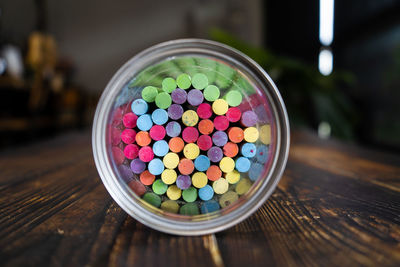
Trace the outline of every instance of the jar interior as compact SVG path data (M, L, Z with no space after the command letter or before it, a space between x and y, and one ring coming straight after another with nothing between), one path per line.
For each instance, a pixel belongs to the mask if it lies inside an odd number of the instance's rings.
M247 74L237 65L212 56L190 55L181 55L163 59L132 76L113 100L113 108L109 113L106 142L109 160L118 182L126 188L133 200L157 215L178 219L193 220L209 220L238 208L254 194L266 180L270 171L276 148L276 125L273 112L265 90L259 87L255 79ZM134 112L132 106L138 107L145 97L148 110ZM159 102L153 100L154 88L158 89L156 95L163 93L166 99L160 97ZM175 116L171 105L180 109ZM164 163L164 169L160 175L160 165L155 163ZM186 96L186 101L179 97L178 91ZM193 113L186 111L194 111L197 122L193 121ZM139 119L147 113L147 119ZM188 76L191 84L187 89ZM226 103L230 111L226 113ZM164 109L158 113L153 111ZM165 121L165 112L168 116Z

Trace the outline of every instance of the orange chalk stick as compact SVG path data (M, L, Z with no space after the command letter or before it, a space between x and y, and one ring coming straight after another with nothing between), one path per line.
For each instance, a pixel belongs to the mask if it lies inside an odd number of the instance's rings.
M169 147L172 152L178 153L182 151L185 145L183 139L179 137L174 137L170 139L169 143Z

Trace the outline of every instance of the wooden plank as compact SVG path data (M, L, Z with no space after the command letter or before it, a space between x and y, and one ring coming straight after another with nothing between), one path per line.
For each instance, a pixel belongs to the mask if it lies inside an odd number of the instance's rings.
M53 140L0 153L0 259L3 266L155 266L315 266L398 266L400 262L400 229L399 158L389 154L377 153L333 141L322 141L309 134L300 134L295 139L287 169L275 193L253 216L228 230L212 235L197 237L182 237L159 233L135 221L119 208L106 191L99 178L93 162L89 134L73 133Z

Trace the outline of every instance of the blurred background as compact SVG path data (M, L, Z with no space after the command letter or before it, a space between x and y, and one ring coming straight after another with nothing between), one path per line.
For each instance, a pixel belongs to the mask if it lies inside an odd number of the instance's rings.
M31 142L78 129L83 130L90 128L98 98L109 80L123 63L140 51L159 42L179 38L195 37L211 39L228 44L246 53L267 70L280 89L287 106L292 129L312 129L322 138L337 138L348 142L400 153L400 18L400 0L305 0L301 1L277 0L219 0L122 1L90 0L85 1L67 0L50 1L42 0L0 0L0 149L23 145Z

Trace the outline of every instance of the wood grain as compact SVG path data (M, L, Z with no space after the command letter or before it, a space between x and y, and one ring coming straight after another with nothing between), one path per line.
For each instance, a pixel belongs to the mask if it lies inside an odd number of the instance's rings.
M73 133L45 142L2 152L0 158L0 260L2 266L320 266L400 266L400 158L394 155L373 151L334 141L322 141L306 131L295 134L287 169L276 191L264 205L251 217L228 230L212 235L196 237L183 237L164 234L150 229L131 218L115 204L102 185L93 164L89 133Z

